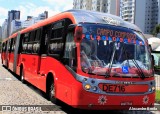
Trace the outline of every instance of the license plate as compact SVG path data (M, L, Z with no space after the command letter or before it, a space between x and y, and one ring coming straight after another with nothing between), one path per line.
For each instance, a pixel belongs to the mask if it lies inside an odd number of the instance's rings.
M120 105L124 106L125 105L133 105L132 101L124 101L123 103L122 101Z
M130 85L116 84L99 84L100 89L105 92L110 93L141 93L149 91L148 90L148 85Z

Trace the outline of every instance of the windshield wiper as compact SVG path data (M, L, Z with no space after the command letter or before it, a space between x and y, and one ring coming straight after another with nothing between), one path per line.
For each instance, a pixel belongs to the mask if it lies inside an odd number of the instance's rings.
M145 77L145 76L141 68L138 64L135 59L131 59L137 68L138 70L139 75L140 74L141 79L144 79Z
M145 77L145 76L141 68L138 64L135 59L131 59L133 63L134 63L138 70L138 73L143 80ZM130 54L126 52L126 48L124 49L125 51L125 55L127 59L127 62L129 66L130 67L128 59L130 58L129 55Z
M113 43L114 47L111 59L110 60L108 71L108 73L107 71L105 76L106 78L110 77L110 75L112 68L113 60L115 55L116 49L115 42L114 45Z
M141 68L138 64L136 60L135 59L131 59L132 61L135 65L138 70L138 73L143 80L145 77L145 76ZM126 51L126 48L125 51L125 55L127 59L128 64L130 67L129 63L128 58L129 60L129 55Z

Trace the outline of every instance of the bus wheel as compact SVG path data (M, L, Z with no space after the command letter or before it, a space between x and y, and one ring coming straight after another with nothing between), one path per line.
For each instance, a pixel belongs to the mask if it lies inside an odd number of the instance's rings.
M54 83L51 82L49 88L49 94L48 92L49 99L52 103L56 103L57 101L57 99L55 97L55 90Z
M24 83L25 83L24 74L23 69L21 69L20 78L21 82Z
M8 60L6 65L7 69L9 69L9 65Z

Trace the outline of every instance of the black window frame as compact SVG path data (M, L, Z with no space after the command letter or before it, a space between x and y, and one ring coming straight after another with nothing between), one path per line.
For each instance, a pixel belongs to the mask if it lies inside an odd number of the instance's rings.
M28 44L30 36L30 32L26 32L28 33L23 33L21 38L22 42L22 53L24 54L28 54ZM24 51L24 45L27 45L25 46L26 48ZM28 37L27 39L26 41L26 37ZM28 36L25 36L26 35Z
M64 38L66 26L66 19L62 19L62 20L57 21L53 23L52 24L51 32L51 36L48 43L48 55L60 60L62 57L63 52L64 54L64 48L65 42ZM50 48L51 48L52 45L52 48L57 48L52 50ZM60 34L58 33L61 32ZM54 43L51 43L52 42ZM51 52L52 51L52 54Z
M12 38L12 43L11 48L11 52L12 54L15 50L16 41L17 37L13 37L15 38Z
M7 49L8 53L11 53L12 43L13 42L12 38L8 40L8 49L7 47L8 51Z
M34 30L35 34L34 39L32 43L32 54L35 55L39 54L40 52L40 47L41 45L40 44L41 40L42 28L38 28ZM34 48L36 48L36 51L34 51ZM36 45L35 47L33 46ZM38 47L36 46L39 45Z

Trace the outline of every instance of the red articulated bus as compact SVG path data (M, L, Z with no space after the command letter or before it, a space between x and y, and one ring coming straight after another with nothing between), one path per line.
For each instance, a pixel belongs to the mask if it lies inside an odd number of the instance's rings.
M3 42L2 52L1 56L3 65L21 77L21 82L27 81L46 93L50 100L55 103L57 98L58 99L75 108L104 110L111 109L125 109L129 107L153 107L155 99L155 83L153 67L150 50L148 44L141 31L138 27L130 23L124 21L119 17L104 13L80 10L69 10L37 23L12 35Z

